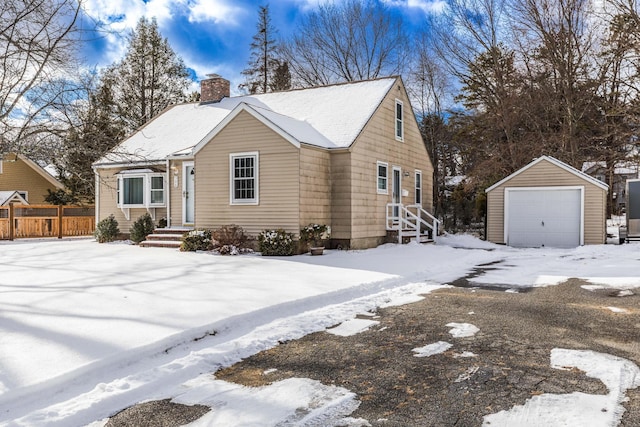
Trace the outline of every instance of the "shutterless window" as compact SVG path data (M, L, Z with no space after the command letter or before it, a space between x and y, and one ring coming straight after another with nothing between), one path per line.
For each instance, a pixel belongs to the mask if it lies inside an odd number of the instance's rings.
M396 139L402 141L403 139L403 104L400 100L396 100L395 109L395 125Z
M164 204L164 178L161 176L151 176L151 185L150 190L151 200L151 204Z
M388 194L388 164L381 162L377 162L377 192L381 194Z
M122 195L122 205L144 205L144 177L123 177L122 182L123 182Z
M236 155L231 157L232 173L232 203L253 203L257 202L257 162L258 158L256 154L250 155Z
M421 205L422 203L422 174L420 171L416 171L415 174L415 203Z

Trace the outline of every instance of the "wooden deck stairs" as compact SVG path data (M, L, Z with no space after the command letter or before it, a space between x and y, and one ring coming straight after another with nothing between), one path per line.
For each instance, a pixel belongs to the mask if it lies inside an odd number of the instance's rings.
M420 205L403 205L399 203L387 203L386 215L387 233L389 238L397 239L398 243L403 244L413 241L421 243L435 243L441 231L440 226L440 221L428 212L423 209Z
M170 228L156 228L153 233L147 236L146 240L140 243L139 246L146 247L180 248L183 235L192 230L191 228L179 227L174 227Z

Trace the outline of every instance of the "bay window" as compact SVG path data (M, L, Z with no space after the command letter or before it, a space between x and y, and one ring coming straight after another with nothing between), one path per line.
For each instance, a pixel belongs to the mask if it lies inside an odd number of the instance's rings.
M122 208L143 207L160 207L165 206L165 178L164 174L147 169L139 170L126 170L118 173L117 182L117 205Z

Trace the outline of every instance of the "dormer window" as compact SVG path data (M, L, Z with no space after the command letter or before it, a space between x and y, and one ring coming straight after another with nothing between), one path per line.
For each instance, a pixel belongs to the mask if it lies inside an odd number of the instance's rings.
M395 104L395 134L396 140L400 141L404 140L403 117L403 105L402 101L396 99Z

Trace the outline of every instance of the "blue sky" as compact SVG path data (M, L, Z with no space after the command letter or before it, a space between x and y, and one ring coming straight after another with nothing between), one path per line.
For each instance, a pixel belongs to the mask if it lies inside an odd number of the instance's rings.
M246 66L250 55L249 46L256 29L258 7L266 2L253 0L87 0L85 4L87 15L81 24L87 32L87 41L82 52L83 61L90 67L102 68L121 58L126 44L126 36L141 17L156 18L161 32L198 80L210 73L216 73L230 79L233 92L242 81L241 72ZM269 4L273 23L282 38L290 35L300 17L324 0L271 0ZM418 31L424 24L427 14L443 8L443 0L381 0L389 6L393 13L401 14L409 31Z

